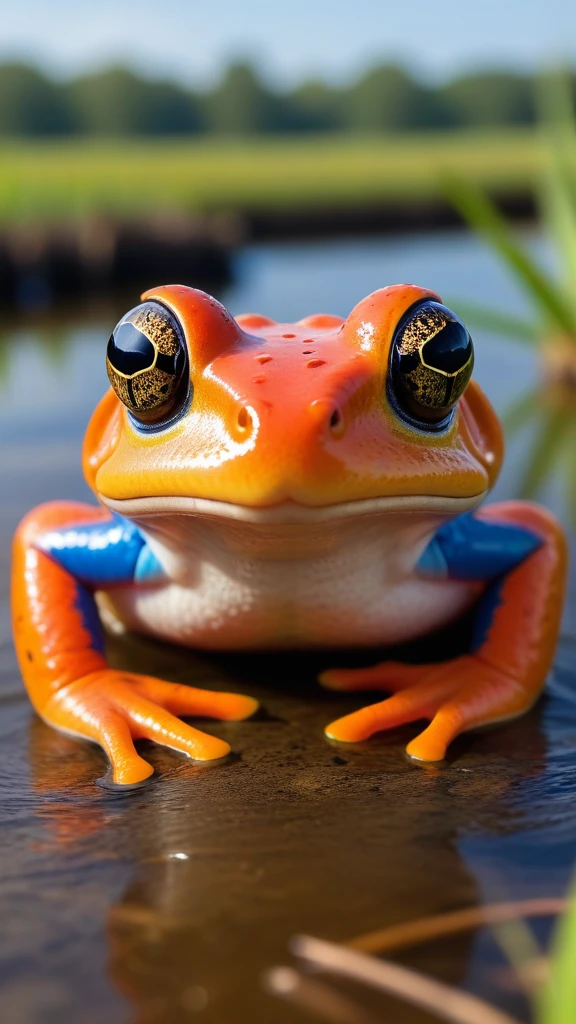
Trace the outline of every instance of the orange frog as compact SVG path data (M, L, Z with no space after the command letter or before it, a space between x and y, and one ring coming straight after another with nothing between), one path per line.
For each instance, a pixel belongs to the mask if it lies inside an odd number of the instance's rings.
M113 783L123 787L141 783L153 770L135 751L134 740L147 738L203 761L226 756L229 745L184 723L180 717L201 715L237 721L252 714L257 704L251 697L206 691L109 668L104 655L101 616L114 616L129 628L189 646L210 649L280 649L395 644L432 632L474 608L474 626L469 652L439 664L405 664L388 660L369 668L325 671L320 682L337 690L384 690L392 696L326 726L330 739L352 743L407 722L428 719L430 723L406 748L414 760L441 761L452 738L467 729L520 715L535 702L552 663L561 615L567 560L564 535L551 514L534 505L517 501L478 508L496 479L502 459L501 429L489 402L472 380L473 346L465 325L431 291L407 284L381 289L360 302L347 319L320 314L286 325L255 314L234 318L214 298L190 287L171 285L152 290L116 326L106 349L111 388L94 412L85 440L83 468L100 506L56 501L33 510L20 525L15 541L13 581L14 635L22 673L36 711L53 727L100 744L110 760Z

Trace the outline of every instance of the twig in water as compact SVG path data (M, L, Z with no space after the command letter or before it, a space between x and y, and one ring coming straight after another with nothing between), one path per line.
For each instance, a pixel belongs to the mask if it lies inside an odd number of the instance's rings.
M482 926L493 926L509 921L525 918L557 915L567 910L568 902L565 898L543 898L502 903L470 908L425 918L373 931L351 939L345 945L350 948L370 954L394 951L446 936Z
M470 994L463 992L401 966L378 959L356 950L309 936L296 936L291 943L292 952L318 969L363 982L377 989L396 996L437 1016L450 1024L520 1024L517 1020Z
M263 980L266 988L275 995L285 998L305 1010L334 1024L378 1024L377 1020L354 1001L339 992L325 982L307 977L290 967L274 967L266 973Z

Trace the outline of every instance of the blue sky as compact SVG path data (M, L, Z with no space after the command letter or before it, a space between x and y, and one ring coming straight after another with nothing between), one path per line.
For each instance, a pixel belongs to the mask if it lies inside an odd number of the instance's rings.
M0 58L30 58L49 70L65 76L120 60L150 74L173 77L195 84L211 84L223 64L236 55L253 57L269 80L284 85L312 75L345 82L368 63L381 58L398 58L423 78L446 78L465 69L498 65L529 69L558 58L576 60L576 0L347 0L127 0L98 0L84 4L77 0L26 0L3 5L0 22Z

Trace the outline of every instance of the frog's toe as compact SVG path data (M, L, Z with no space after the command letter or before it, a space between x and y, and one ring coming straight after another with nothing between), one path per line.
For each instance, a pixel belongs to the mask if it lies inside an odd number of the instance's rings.
M448 746L452 741L463 729L462 721L459 715L440 711L434 718L428 727L406 747L406 753L413 760L430 763L437 762L444 760Z
M144 781L152 775L154 771L153 767L136 752L131 732L128 723L122 715L109 708L100 726L98 740L108 757L111 768L112 781L115 786L134 786Z
M222 758L230 752L230 745L224 741L203 732L183 722L177 717L159 704L143 696L137 691L132 691L126 699L122 699L124 695L119 695L124 713L128 721L132 735L136 738L145 738L157 743L185 754L193 759L205 761Z
M108 756L111 765L113 785L133 787L153 774L153 768L135 751L134 740L146 739L180 752L195 760L208 761L224 758L230 751L229 744L182 721L177 715L204 715L231 720L244 718L258 706L254 700L236 694L220 693L192 688L141 675L106 669L83 677L61 690L45 710L47 720L69 732L88 738L100 744Z
M431 718L442 702L451 693L451 684L442 671L442 666L416 665L406 665L395 663L388 663L375 667L382 672L377 677L380 682L374 684L375 688L387 688L398 691L391 697L341 718L327 727L325 731L329 738L345 742L359 742L380 731L391 729L422 718Z
M394 696L346 716L328 726L325 731L331 739L346 742L357 742L366 739L375 733L422 719L429 719L430 725L406 747L408 755L416 760L430 762L443 760L448 746L457 735L472 728L513 717L525 711L532 700L515 679L473 656L463 656L450 662L432 665L405 666L419 680L412 685L406 683Z
M190 716L211 717L228 721L239 721L250 717L259 707L258 701L250 697L234 693L212 691L193 687L183 684L170 683L153 677L140 676L138 689L143 696L161 706L174 715L181 716Z
M502 722L524 713L534 702L534 697L514 678L478 659L470 658L467 662L467 673L458 675L455 662L447 674L452 679L453 691L449 699L442 703L426 729L408 745L406 752L412 759L431 762L442 760L450 743L461 733L477 727Z
M386 661L372 666L352 669L328 669L319 674L318 680L321 685L335 691L387 690L395 692L414 684L422 677L422 666L405 664L400 662Z
M397 727L422 718L431 717L438 704L438 687L430 687L423 682L402 691L387 699L352 713L332 723L324 731L329 738L344 742L357 742L367 739L375 733Z

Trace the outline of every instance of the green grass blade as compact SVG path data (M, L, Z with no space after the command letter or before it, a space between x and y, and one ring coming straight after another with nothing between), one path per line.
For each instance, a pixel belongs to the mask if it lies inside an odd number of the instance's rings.
M561 143L570 146L576 144L576 115L574 107L571 77L570 69L565 68L554 68L544 72L536 80L536 98L539 122L549 134L553 133Z
M443 178L445 194L467 222L490 243L514 274L531 299L549 321L561 330L574 337L576 344L576 316L562 292L526 251L514 238L506 222L490 199L476 186L463 179L450 176Z
M565 445L562 462L562 469L564 488L564 495L566 503L566 509L569 519L569 525L576 530L576 414L572 415L572 425L570 435L570 443Z
M576 1013L576 884L573 883L570 896L570 907L558 922L553 943L549 977L537 1001L536 1010L537 1024L574 1024Z
M462 319L470 329L476 328L487 331L519 341L534 344L538 342L541 333L537 327L526 320L512 316L500 311L465 301L456 300L447 303Z
M558 411L554 410L543 416L542 425L532 449L526 466L520 487L520 495L525 498L535 498L556 468L566 443L570 438L570 434L573 416L564 410Z
M562 277L567 301L576 317L576 291L573 286L576 281L576 195L572 195L571 179L568 169L564 166L558 153L551 150L549 154L549 166L542 176L539 187L539 201L543 219L548 231L555 243L562 260Z
M537 83L536 95L540 115L541 133L547 145L548 166L542 177L540 188L540 203L545 222L558 247L563 263L563 275L568 299L576 313L576 300L573 296L576 277L576 124L570 76L561 69L541 76Z

